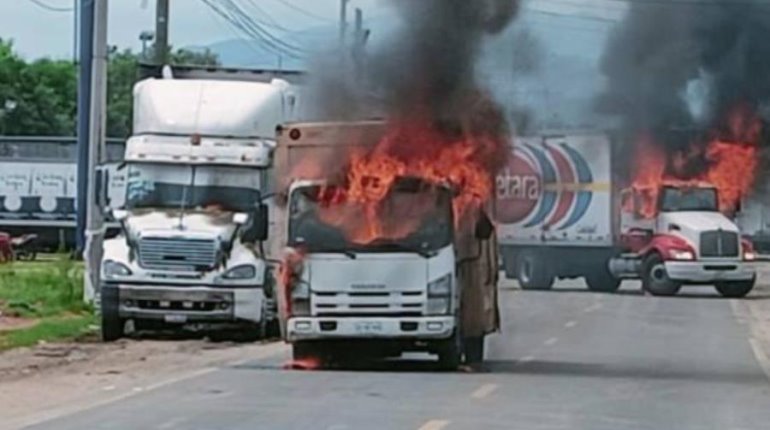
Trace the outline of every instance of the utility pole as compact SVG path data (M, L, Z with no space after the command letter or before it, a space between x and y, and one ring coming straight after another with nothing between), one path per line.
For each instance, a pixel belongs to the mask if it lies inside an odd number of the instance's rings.
M82 0L93 1L93 55L88 63L91 67L91 87L88 131L89 149L87 166L89 178L87 185L87 214L86 243L84 255L86 271L84 294L87 301L94 300L99 290L101 261L103 253L104 227L104 212L102 192L107 186L106 179L101 173L101 169L106 159L106 118L108 47L107 40L108 0Z
M168 40L169 26L169 0L157 0L156 7L156 20L155 43L155 63L158 65L166 65L168 62L168 54L169 44Z
M367 37L363 27L363 12L360 8L356 8L355 13L354 40L352 46L352 53L354 72L358 78L363 77L364 58L364 50Z
M88 201L87 196L89 175L88 166L90 141L89 140L91 100L91 62L93 55L94 0L79 0L79 66L77 134L78 138L77 149L77 189L76 214L76 255L81 256L85 247L85 236Z
M350 0L340 0L340 7L339 38L340 50L344 49L345 44L346 40L347 26L347 8Z

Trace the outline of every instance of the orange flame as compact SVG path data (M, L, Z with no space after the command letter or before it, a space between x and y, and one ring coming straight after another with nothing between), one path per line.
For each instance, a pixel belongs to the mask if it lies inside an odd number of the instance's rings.
M507 147L505 140L489 136L473 136L466 134L453 138L420 120L391 124L385 136L369 151L355 150L346 155L349 160L343 186L321 191L330 194L318 198L325 203L319 217L326 223L341 229L351 242L365 244L381 239L397 239L409 236L435 209L434 201L413 199L400 205L396 202L389 202L388 198L397 179L407 177L419 178L430 184L450 186L456 193L452 202L455 221L457 227L490 198L492 191L493 178L491 166L496 162L494 154Z
M656 205L659 191L663 185L696 185L709 184L718 190L720 211L729 213L734 211L741 199L749 193L754 182L757 167L758 145L762 129L762 123L758 116L742 105L732 110L726 120L726 131L700 145L696 142L686 150L668 153L648 135L642 136L637 142L633 168L633 189L643 197L639 214L649 219L656 215ZM686 166L696 163L705 167L695 174L685 174ZM631 208L623 207L627 211Z

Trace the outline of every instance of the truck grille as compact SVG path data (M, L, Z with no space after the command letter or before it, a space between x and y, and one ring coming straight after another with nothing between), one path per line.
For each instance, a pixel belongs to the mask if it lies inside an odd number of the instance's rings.
M739 243L738 234L734 232L728 232L719 230L704 232L701 234L700 245L700 253L701 257L739 257Z
M312 299L312 309L313 315L322 317L383 316L410 316L414 317L423 315L425 299L424 293L420 291L413 292L377 292L367 293L345 292L313 292Z
M207 239L185 239L163 238L142 238L139 242L139 262L141 266L147 269L187 271L209 269L215 266L217 255L217 245L215 240Z

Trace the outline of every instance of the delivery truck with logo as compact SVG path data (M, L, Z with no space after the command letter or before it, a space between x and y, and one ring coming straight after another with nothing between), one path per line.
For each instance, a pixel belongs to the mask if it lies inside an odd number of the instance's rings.
M556 279L583 277L592 291L615 292L624 279L641 279L645 290L656 295L674 295L685 285L713 284L723 296L742 297L752 290L755 281L754 254L751 243L741 239L739 228L719 210L718 190L710 184L701 182L663 182L654 190L623 187L618 178L623 173L613 170L613 148L608 135L600 133L569 133L515 139L506 168L497 175L496 217L504 269L507 277L517 279L523 289L551 289Z

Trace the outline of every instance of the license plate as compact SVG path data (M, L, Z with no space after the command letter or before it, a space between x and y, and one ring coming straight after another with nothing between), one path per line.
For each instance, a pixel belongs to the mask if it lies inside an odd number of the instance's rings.
M383 332L383 328L382 323L378 322L360 322L355 324L355 329L356 333L361 334L377 334Z
M164 318L165 322L170 323L175 323L179 324L186 323L188 318L184 315L165 315Z

